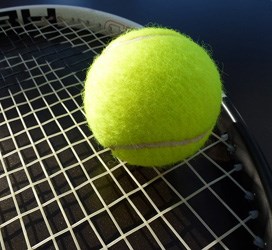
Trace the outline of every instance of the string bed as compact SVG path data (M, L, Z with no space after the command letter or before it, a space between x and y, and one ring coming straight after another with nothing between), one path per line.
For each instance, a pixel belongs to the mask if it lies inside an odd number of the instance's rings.
M265 231L257 222L260 218L251 189L254 185L253 181L243 170L243 164L235 154L236 146L232 144L230 136L221 125L216 128L207 145L194 156L174 166L167 168L145 168L130 166L112 157L110 151L99 146L87 125L82 104L82 93L87 69L95 56L99 54L111 38L118 34L106 34L105 30L97 31L98 27L84 22L72 22L59 18L56 22L45 18L38 22L29 20L27 24L4 22L0 27L0 198L0 249L97 249L101 248L118 249L254 249L265 245L260 237ZM223 124L226 114L222 114L219 123Z

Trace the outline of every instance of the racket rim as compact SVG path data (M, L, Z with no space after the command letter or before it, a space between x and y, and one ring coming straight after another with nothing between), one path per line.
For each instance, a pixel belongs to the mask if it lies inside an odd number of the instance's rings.
M263 186L266 192L267 199L272 212L272 169L269 165L263 152L259 144L254 136L251 132L247 124L240 113L235 106L229 97L225 96L223 100L229 110L233 116L235 120L233 122L234 126L242 137L245 144L249 152L251 157L254 162L259 175L261 179L262 183L265 182Z
M99 12L109 14L107 15L118 17L118 16L107 13L108 12L96 11L97 10L81 7L72 6L66 5L30 5L28 6L22 6L21 10L22 8L23 9L32 8L32 6L36 6L37 10L39 8L48 8L50 6L54 8L56 8L56 6L60 6L62 7L66 6L67 8L71 8L86 9L90 11L90 10L94 10L95 12ZM2 9L0 12L4 11L8 9L14 10L15 8L11 7L10 8ZM235 118L238 120L240 120L237 117ZM17 9L16 7L16 10L20 10L21 9ZM245 139L244 137L243 139Z

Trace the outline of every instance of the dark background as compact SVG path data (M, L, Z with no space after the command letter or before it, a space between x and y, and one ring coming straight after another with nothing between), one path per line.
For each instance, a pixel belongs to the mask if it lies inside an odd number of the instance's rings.
M55 1L49 0L45 1L39 0L12 1L0 0L0 8L23 5L38 4L60 4L87 7L104 11L124 17L143 25L156 24L177 29L187 34L200 43L205 43L213 52L213 56L221 70L225 91L242 115L254 136L257 140L267 159L272 167L272 157L270 147L270 142L272 138L272 44L272 0L115 0Z

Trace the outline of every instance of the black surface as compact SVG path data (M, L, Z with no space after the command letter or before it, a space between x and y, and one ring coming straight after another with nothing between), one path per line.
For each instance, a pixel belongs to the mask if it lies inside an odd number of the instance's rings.
M131 1L123 0L111 1L107 0L63 1L50 0L44 1L40 0L10 1L1 0L0 3L1 8L21 5L38 4L60 4L80 6L92 8L108 12L128 18L143 25L152 24L157 24L177 29L191 36L197 41L205 44L213 51L213 55L221 71L226 92L242 115L250 130L253 134L264 153L270 165L272 166L272 159L270 142L272 138L272 114L271 110L272 98L272 25L272 1L268 0L211 0L207 1L199 0L174 0L168 1L164 0L143 0Z

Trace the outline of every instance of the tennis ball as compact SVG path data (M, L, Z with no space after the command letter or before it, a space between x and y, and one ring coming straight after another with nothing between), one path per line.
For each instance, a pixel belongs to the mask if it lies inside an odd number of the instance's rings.
M178 162L195 153L202 147L210 135L215 125L220 112L222 93L220 75L215 64L207 52L190 38L171 29L149 27L130 31L120 36L111 42L94 61L87 73L83 97L87 121L94 135L100 144L111 149L114 156L131 164L143 166L163 166Z

